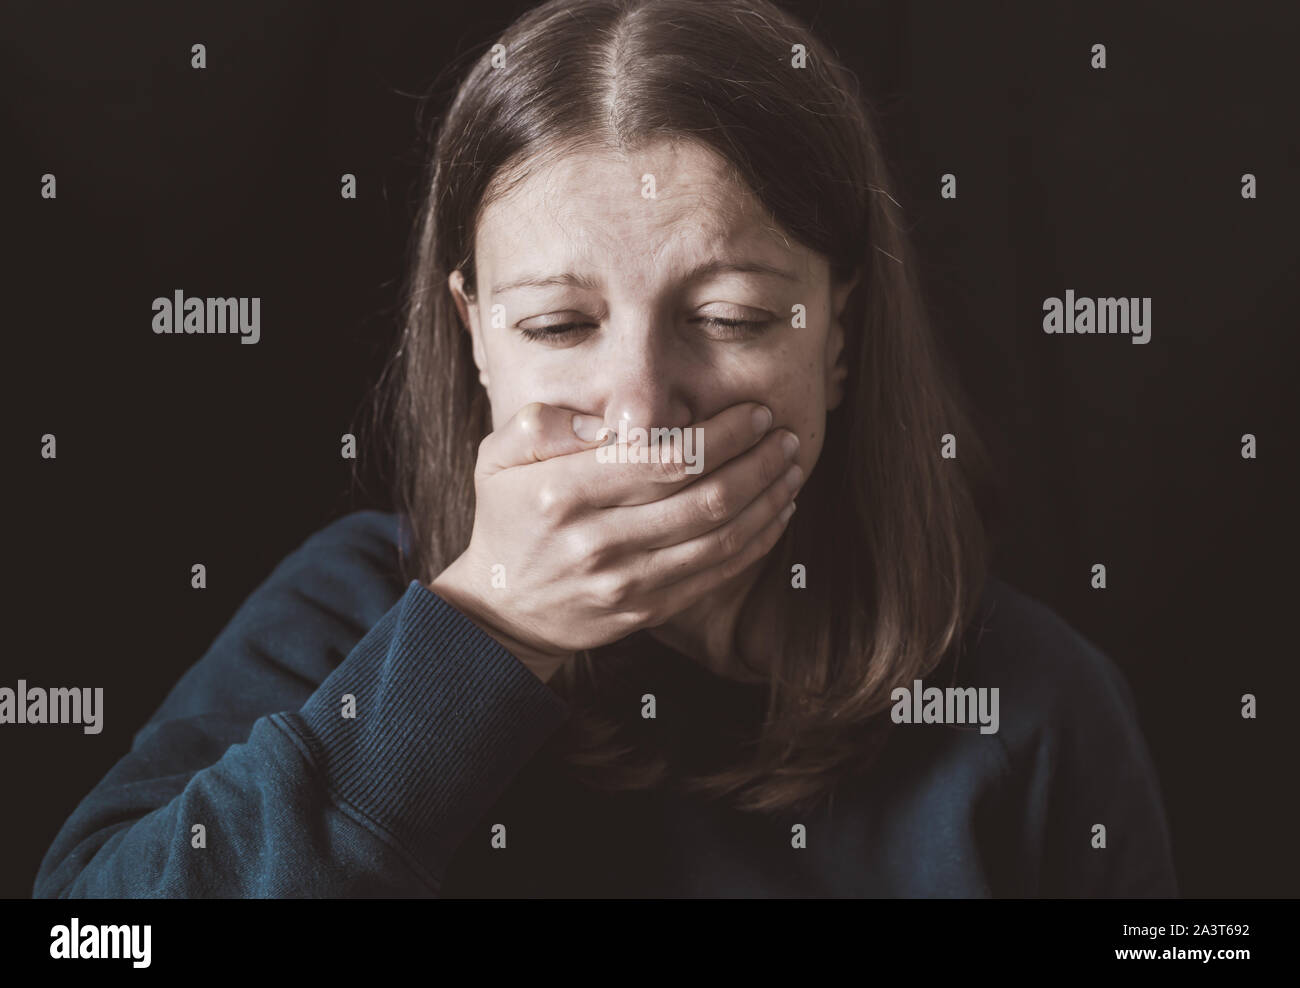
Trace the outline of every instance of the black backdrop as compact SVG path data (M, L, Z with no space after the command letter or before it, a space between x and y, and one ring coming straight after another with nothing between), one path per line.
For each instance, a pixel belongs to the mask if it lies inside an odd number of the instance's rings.
M1012 501L996 571L1050 605L1119 662L1132 684L1165 792L1183 893L1193 897L1297 895L1296 652L1288 628L1295 591L1295 238L1299 171L1295 7L1292 3L791 2L852 64L874 100L937 319L1005 471ZM72 726L1 726L0 896L28 896L38 863L63 819L129 746L133 734L276 562L326 522L356 507L388 507L379 484L354 485L339 449L395 335L397 295L417 193L416 100L453 55L486 44L528 3L74 3L9 1L3 16L4 237L10 410L4 432L11 493L9 614L0 685L103 686L106 727L93 737ZM154 336L150 302L179 288L192 295L261 296L262 340ZM1043 334L1041 302L1070 288L1082 295L1152 296L1152 340ZM208 591L190 590L190 564L208 564ZM339 175L357 175L359 199L340 199ZM1109 589L1090 589L1092 563L1107 563ZM957 175L958 199L939 198L939 175ZM1259 719L1240 717L1242 693L1257 694ZM190 45L206 44L208 68L190 68ZM57 199L40 198L41 175L57 175ZM57 435L58 459L40 458L43 434ZM1107 68L1089 67L1092 44L1107 45ZM1245 432L1258 436L1258 459L1240 457ZM1257 175L1258 199L1241 198L1244 172Z

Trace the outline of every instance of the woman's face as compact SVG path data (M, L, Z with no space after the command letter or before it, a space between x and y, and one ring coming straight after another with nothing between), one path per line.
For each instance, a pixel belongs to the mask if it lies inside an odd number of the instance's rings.
M843 372L835 370L844 338L838 319L851 284L832 286L826 259L771 229L753 195L728 183L721 158L699 144L664 142L626 157L600 152L576 152L537 172L482 212L475 242L478 298L475 304L464 298L461 272L453 272L449 282L473 339L473 356L490 399L494 430L529 402L539 401L600 417L611 427L673 428L694 425L741 401L760 401L772 409L774 426L792 429L801 441L796 461L809 476L823 444L825 413L840 401ZM713 469L705 445L703 470ZM737 327L708 321L744 322Z

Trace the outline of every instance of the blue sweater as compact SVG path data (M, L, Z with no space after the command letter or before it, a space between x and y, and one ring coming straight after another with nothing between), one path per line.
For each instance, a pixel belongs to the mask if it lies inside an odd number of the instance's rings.
M653 791L603 793L578 783L546 744L570 712L562 698L471 621L416 580L403 587L396 575L397 519L391 514L361 510L328 525L288 556L246 600L200 661L187 671L120 760L68 818L41 864L33 889L36 897L281 896L627 896L1175 896L1177 891L1160 789L1126 682L1110 660L1044 606L990 577L975 647L962 660L962 684L1000 687L998 732L933 724L895 726L877 768L814 814L754 815L699 797ZM644 648L645 691L656 694L657 726L681 751L708 750L719 731L761 718L765 688L722 679L672 649ZM1095 824L1105 825L1106 847L1093 847ZM356 717L343 717L345 693L355 698ZM791 837L796 823L804 825L804 847Z

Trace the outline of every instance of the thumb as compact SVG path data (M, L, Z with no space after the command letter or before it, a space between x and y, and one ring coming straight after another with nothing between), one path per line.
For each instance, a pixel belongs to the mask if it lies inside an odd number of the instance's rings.
M609 431L600 417L586 415L569 409L538 402L534 402L524 406L499 428L486 437L480 447L476 473L489 475L511 467L520 466L597 447L607 442Z

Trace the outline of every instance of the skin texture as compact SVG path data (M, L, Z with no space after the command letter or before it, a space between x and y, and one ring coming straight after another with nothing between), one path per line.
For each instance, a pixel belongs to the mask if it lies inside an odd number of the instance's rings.
M822 450L826 413L841 401L843 329L838 318L853 282L832 285L826 259L776 230L751 192L730 182L724 161L697 143L662 141L628 154L596 149L574 152L540 169L484 210L475 237L478 286L465 286L460 270L449 279L492 410L493 430L501 430L522 407L536 401L594 416L607 426L688 427L702 422L741 402L760 402L772 410L772 430L789 429L800 439L793 461L810 476ZM761 668L771 628L736 628L736 616L757 575L761 559L653 627L652 634L719 675L746 678L735 666L738 650ZM691 277L698 265L718 261L771 266L787 274L723 271ZM573 274L588 283L508 288L508 282ZM567 335L529 340L520 331L578 323ZM739 328L707 324L708 317L763 323ZM792 306L806 306L806 326L792 326ZM717 468L706 441L702 479ZM764 620L780 621L779 602L772 601ZM645 175L653 176L655 197L643 196ZM681 541L665 531L662 544Z

